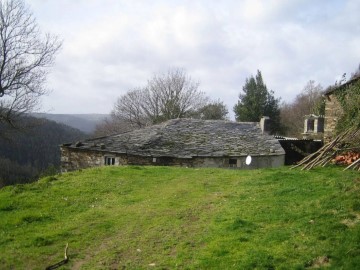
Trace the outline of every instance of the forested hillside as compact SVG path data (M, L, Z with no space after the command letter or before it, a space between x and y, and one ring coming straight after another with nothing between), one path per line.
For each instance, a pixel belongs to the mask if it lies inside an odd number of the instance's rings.
M90 134L94 132L97 125L101 123L110 116L106 114L59 114L39 113L35 113L31 115L37 118L43 118L75 128L80 130L83 132Z
M38 119L31 117L22 118L22 123L23 129L13 130L0 126L0 187L12 184L30 182L36 180L41 175L51 170L55 171L58 170L60 163L60 154L59 145L65 142L77 140L86 136L83 132L65 125L43 119Z

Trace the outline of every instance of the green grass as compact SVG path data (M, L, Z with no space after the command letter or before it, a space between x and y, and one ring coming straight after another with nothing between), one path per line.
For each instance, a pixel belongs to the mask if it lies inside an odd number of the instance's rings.
M167 167L145 167L134 166L97 168L43 178L37 183L7 187L0 190L0 269L42 269L63 259L64 247L69 242L68 254L71 261L60 269L305 269L319 266L328 269L356 269L360 264L360 176L358 172L350 171L343 172L340 168L329 168L317 169L307 172L285 168L247 171L214 169L194 169Z

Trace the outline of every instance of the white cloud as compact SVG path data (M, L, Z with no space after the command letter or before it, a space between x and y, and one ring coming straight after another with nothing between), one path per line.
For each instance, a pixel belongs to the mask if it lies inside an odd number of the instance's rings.
M276 95L288 100L294 97L311 78L326 87L345 72L350 73L357 67L360 60L360 16L360 4L357 0L339 1L287 1L283 0L209 1L164 1L118 1L112 0L70 1L31 0L30 3L41 27L46 30L57 33L64 39L63 49L49 78L49 85L55 90L44 102L45 108L54 108L54 112L71 113L109 112L116 98L131 88L144 85L153 74L171 67L185 68L190 76L201 83L200 87L214 99L223 99L231 111L243 86L245 79L260 69L269 88L274 90Z

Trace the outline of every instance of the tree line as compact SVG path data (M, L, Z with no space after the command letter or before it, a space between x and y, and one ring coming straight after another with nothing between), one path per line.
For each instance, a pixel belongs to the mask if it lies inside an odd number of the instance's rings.
M17 120L21 116L38 108L40 101L40 97L48 92L46 85L46 76L55 59L57 53L63 44L56 35L48 33L42 33L31 11L23 0L6 0L0 2L0 123L14 128L18 125ZM119 97L115 103L109 119L98 127L96 134L101 135L117 132L122 132L155 124L171 119L185 117L203 119L228 119L228 108L221 100L212 100L199 89L199 82L194 81L183 69L170 69L167 73L157 74L148 80L146 86L131 89L125 94ZM292 129L291 125L286 124L291 122L289 115L293 114L290 110L298 105L290 104L280 104L280 98L276 98L273 91L268 89L259 70L256 75L248 77L236 104L233 109L237 121L259 121L261 116L269 116L273 122L273 133L283 133ZM298 115L295 119L302 119L303 115ZM306 98L313 94L308 91ZM295 103L301 100L300 96Z
M40 104L40 97L47 93L46 78L50 68L54 63L56 55L63 44L56 35L41 32L31 11L23 0L5 0L0 2L0 123L16 127L21 116L38 108ZM163 74L156 74L148 81L146 86L132 89L117 99L111 113L111 118L98 127L96 134L101 135L130 130L156 124L170 119L186 117L204 119L228 119L228 110L225 104L219 100L211 100L203 91L199 90L199 83L193 80L184 70L174 68ZM298 121L306 114L310 113L319 99L321 87L310 81L304 90L292 104L280 103L280 98L276 98L273 91L268 89L262 77L261 71L257 70L257 75L247 78L240 94L237 102L233 109L237 121L259 121L261 116L269 116L273 123L272 128L272 133L287 133L294 134L299 131L301 125Z
M5 0L0 2L0 123L16 128L18 124L17 120L21 116L38 108L40 104L40 97L47 93L46 78L50 68L54 63L55 57L62 45L61 40L55 35L41 31L32 12L23 0ZM228 108L221 100L211 100L203 91L199 90L199 83L195 81L182 69L170 69L167 73L157 74L149 79L146 86L131 89L125 94L119 97L114 105L110 119L98 126L96 134L101 135L126 131L162 122L170 119L186 117L205 119L228 119ZM247 78L233 110L237 121L259 121L261 116L269 116L273 123L271 132L275 134L295 135L301 132L304 115L312 113L320 114L324 111L321 99L322 86L310 80L302 92L291 103L281 102L280 98L275 97L274 91L268 89L262 77L261 71L259 69L255 75Z
M146 86L132 89L119 97L114 104L111 113L111 117L96 127L95 135L100 136L124 132L163 122L175 118L190 118L210 120L228 120L228 109L224 102L217 100L212 100L199 89L199 82L194 81L183 69L175 68L155 75L147 82ZM293 136L299 136L303 129L304 116L312 113L317 114L324 114L324 103L322 97L323 88L312 80L307 83L301 93L297 95L294 101L290 103L282 102L280 98L275 97L275 92L268 89L260 70L255 74L246 79L241 93L239 93L238 100L233 109L236 121L253 122L259 122L262 116L269 116L272 122L271 129L272 134L277 134Z
M107 120L96 128L96 135L107 135L112 133L123 132L156 124L172 119L179 118L187 118L225 120L228 119L228 110L223 102L219 100L212 100L206 96L204 92L199 89L199 82L194 81L183 69L174 68L169 70L165 73L156 74L148 81L145 87L140 87L132 89L117 99L111 112L111 118Z

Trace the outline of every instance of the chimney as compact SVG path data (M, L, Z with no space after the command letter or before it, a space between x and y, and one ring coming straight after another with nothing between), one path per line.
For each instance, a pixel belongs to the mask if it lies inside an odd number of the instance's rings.
M263 116L260 120L260 126L263 134L270 134L271 122L270 117L266 116Z

